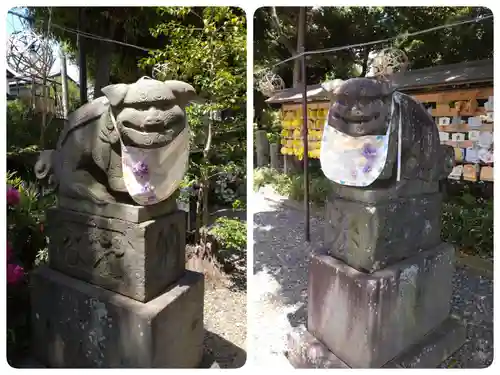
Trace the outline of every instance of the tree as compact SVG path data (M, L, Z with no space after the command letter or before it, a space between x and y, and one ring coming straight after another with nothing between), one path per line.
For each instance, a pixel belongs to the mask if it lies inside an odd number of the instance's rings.
M147 49L153 49L162 46L165 41L161 38L153 38L147 27L155 25L162 20L154 7L28 7L29 14L34 20L34 27L46 31L49 20L53 25L50 29L54 37L66 45L71 59L75 60L78 49L76 33L67 30L71 29L93 34L103 38L111 39L143 47L147 50L142 50L105 41L82 37L87 47L87 65L89 74L94 80L95 97L102 96L100 89L110 83L127 82L132 82L149 72L138 69L137 60L148 55ZM85 20L85 24L80 24L79 12L82 12Z
M308 9L308 28L305 42L307 51L368 42L389 38L445 24L492 14L490 9L482 7L317 7ZM412 70L435 65L490 58L493 56L493 20L453 27L385 43L322 54L312 55L308 60L308 84L320 82L328 75L334 75L338 78L346 78L366 73L368 55L373 51L392 46L404 49L410 60ZM274 48L279 44L285 44L284 37L293 44L297 28L297 20L290 16L290 8L277 8L276 12L280 20L282 33L278 35L271 26L272 8L259 8L254 17L255 41L254 54L257 66L267 66L291 56L282 48ZM288 88L293 86L292 71L292 62L282 65L275 70L284 78Z
M204 103L188 108L190 123L195 139L204 139L201 162L195 166L199 174L192 179L199 185L197 211L197 241L199 237L199 229L208 223L208 200L211 179L218 174L238 167L237 163L228 162L227 158L220 158L221 153L234 153L236 148L243 148L246 143L241 137L244 133L245 125L244 116L246 104L246 23L244 11L238 8L224 7L162 7L157 10L160 15L167 18L151 29L153 37L163 36L168 42L160 49L151 52L149 57L142 59L140 66L154 68L158 77L162 79L176 79L188 82L194 86ZM217 114L228 110L234 113L229 121L217 121ZM226 136L229 131L233 134L232 140ZM213 155L214 145L217 149L217 155ZM240 160L243 166L246 154Z

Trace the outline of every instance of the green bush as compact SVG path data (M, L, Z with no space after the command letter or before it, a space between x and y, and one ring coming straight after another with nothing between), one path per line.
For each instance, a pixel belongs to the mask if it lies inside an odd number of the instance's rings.
M11 152L40 144L42 116L34 113L29 105L18 99L7 102L7 151ZM64 125L64 120L51 118L48 117L49 121L45 131L45 148L50 149L55 147L59 135Z
M260 188L268 184L274 184L275 180L276 172L271 169L272 168L266 167L262 167L254 170L253 177L253 186L255 191L256 191Z
M477 198L467 192L462 195L457 197L453 197L443 205L442 218L442 240L455 245L462 251L466 253L489 258L493 257L493 199L486 200L481 198Z
M266 167L256 169L254 173L254 189L257 190L261 187L267 185L271 185L278 194L289 197L295 200L303 200L304 196L304 178L303 174L296 174L288 175L273 170ZM309 188L310 201L321 206L324 203L330 192L331 182L321 174L315 173L310 175Z
M27 183L12 173L8 173L7 178L7 301L7 334L8 356L9 360L23 354L29 348L30 328L30 309L28 285L26 275L42 262L47 261L47 239L45 235L45 212L47 208L54 205L56 199L52 196L43 197L39 195L37 185Z
M209 234L215 238L221 249L231 252L246 252L247 242L247 232L246 223L240 220L234 218L220 217L215 222L211 229L209 230Z
M309 197L310 201L317 205L323 205L328 197L331 190L332 182L322 175L317 175L313 174L310 176L309 187ZM299 175L297 174L292 177L292 182L290 190L290 198L294 199L299 201L304 199L304 178L303 174Z

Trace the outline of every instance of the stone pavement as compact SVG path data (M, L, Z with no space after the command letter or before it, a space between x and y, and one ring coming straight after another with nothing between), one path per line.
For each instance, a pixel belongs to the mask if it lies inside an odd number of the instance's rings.
M254 193L254 273L251 300L253 316L249 317L253 320L252 327L260 327L251 331L252 348L251 359L256 365L271 367L291 367L283 354L285 350L285 339L292 327L305 323L307 315L307 255L312 251L322 246L323 226L323 219L316 216L311 218L311 244L304 242L304 212L290 208L282 204L266 199L262 193ZM448 359L441 367L480 368L488 367L493 361L493 282L490 278L481 276L465 267L457 267L453 280L454 292L452 302L452 312L466 321L467 327L468 342Z

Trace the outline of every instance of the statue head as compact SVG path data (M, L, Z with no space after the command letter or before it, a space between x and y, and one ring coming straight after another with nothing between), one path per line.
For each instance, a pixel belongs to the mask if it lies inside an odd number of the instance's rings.
M158 81L144 76L136 82L131 84L114 84L101 89L105 96L109 101L112 113L116 122L116 127L124 143L133 146L144 148L155 148L164 146L173 140L186 127L187 123L185 108L196 96L196 92L192 86L184 82L178 81Z
M449 172L449 150L440 144L438 130L433 119L424 107L417 101L409 96L394 90L391 80L371 78L353 78L346 81L337 80L325 83L322 87L329 92L331 98L329 112L324 128L321 149L320 159L324 175L337 184L346 186L377 189L382 186L386 188L417 181L434 186L439 179L446 177Z
M385 135L387 131L388 122L391 110L392 98L392 88L389 82L366 78L354 78L346 81L337 80L334 85L329 87L331 100L327 124L341 132L353 137L372 135Z

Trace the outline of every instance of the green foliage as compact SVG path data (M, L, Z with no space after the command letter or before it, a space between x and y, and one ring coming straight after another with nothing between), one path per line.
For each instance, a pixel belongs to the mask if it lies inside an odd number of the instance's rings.
M47 209L55 205L55 195L50 195L42 196L39 192L37 186L33 183L28 183L24 181L14 173L10 172L7 175L7 184L17 189L20 194L20 200L19 204L12 208L8 208L8 224L7 231L9 240L18 257L27 271L32 270L36 258L39 252L45 250L47 242L47 238L45 235L45 214Z
M207 110L227 109L241 106L245 104L246 83L246 21L244 12L236 8L226 7L159 7L158 12L172 16L172 20L160 23L150 30L154 37L165 36L169 41L163 49L150 52L151 56L142 60L140 66L145 67L151 67L157 64L165 64L161 75L163 79L178 79L192 83L200 95L209 101L204 107ZM194 18L187 18L192 14L199 16Z
M214 237L222 249L239 252L246 252L247 242L247 230L246 223L237 219L225 217L220 217L215 222L211 229L209 230L209 234Z
M309 193L309 197L310 201L320 206L324 204L330 193L332 183L323 175L315 175L311 174L310 178ZM291 180L290 195L289 193L290 198L301 202L304 198L304 178L303 174L297 174L292 176Z
M254 171L254 189L257 190L261 187L270 184L277 193L295 200L303 200L304 196L304 178L303 174L295 174L289 175L279 172L267 167L259 168ZM310 201L318 205L322 205L324 203L330 192L331 182L320 173L312 173L310 176L310 180L309 191Z
M493 205L493 199L486 200L481 198L477 198L470 194L464 193L463 195L455 197L444 203L442 215L442 240L457 245L459 249L469 254L479 255L484 257L493 258L493 218L494 214Z
M308 50L314 50L373 41L397 36L406 32L413 32L461 20L492 14L490 9L483 7L316 7L307 9L307 28L305 45ZM361 47L317 56L308 61L308 83L313 84L322 81L327 75L345 79L356 73L361 74L365 73L367 59L370 52L393 45L404 50L408 55L413 70L438 64L447 64L493 57L493 23L491 19L483 22L474 23L423 34L408 38L402 38L396 41ZM255 44L255 58L257 66L268 66L274 62L291 56L290 46L296 46L298 15L299 11L298 7L276 7L281 30L276 29L270 6L257 9L254 16ZM292 77L293 63L280 65L277 72L285 81L288 88L292 86Z
M34 122L34 115L27 104L18 99L7 102L7 150L12 150L12 148L23 148L30 145L38 144L40 137L40 126Z
M80 96L79 87L76 83L69 79L67 83L68 83L67 87L68 93L68 112L70 113L74 111L80 107ZM57 87L57 95L62 97L62 85L61 87L62 77L58 76L53 79L60 84ZM50 89L50 96L55 98L56 93L53 86ZM60 104L62 110L62 103L58 103Z
M394 37L407 32L413 32L445 24L492 14L490 9L483 7L325 7L307 7L307 29L305 33L305 49L310 50L324 49L336 46L344 46ZM493 18L482 22L473 23L422 34L408 38L401 38L396 41L311 56L307 63L307 84L316 84L333 77L343 79L365 74L369 52L392 46L402 48L408 55L411 69L418 69L432 66L484 59L493 57ZM276 7L279 29L276 25L271 7L261 7L254 13L254 65L258 68L268 67L277 62L296 54L299 7ZM273 70L282 77L287 87L293 87L294 70L301 66L288 62L277 67ZM260 93L255 92L255 107L256 117L260 117L261 110L268 107Z
M197 155L192 154L189 170L189 180L200 189L200 203L197 207L197 233L208 222L208 206L216 200L228 204L241 196L246 173L246 121L245 117L246 93L246 21L244 12L240 9L229 7L160 7L156 10L163 19L150 29L151 36L168 40L162 47L151 52L149 57L141 59L139 65L144 69L154 69L158 79L174 79L188 82L194 86L203 103L189 106L187 110L194 147L198 151Z
M258 129L265 129L267 132L267 138L270 144L275 143L279 143L280 139L281 125L281 112L278 110L267 109L263 111L260 119L260 123L258 125Z
M17 172L19 176L28 181L34 181L35 179L33 168L39 153L39 149L41 130L41 116L34 113L28 104L21 100L18 99L7 102L7 159L8 169ZM64 124L63 120L57 119L53 119L48 124L45 133L45 145L47 149L55 148L56 143L60 132Z
M41 126L41 115L37 114L31 109L30 105L19 99L7 101L7 148L8 152L15 152L19 150L36 146L40 144ZM48 124L45 131L45 147L48 149L55 148L58 137L64 125L64 121L53 117Z
M245 210L247 206L246 207L246 203L238 199L236 199L232 204L232 208L236 210Z
M52 196L42 197L37 191L36 185L25 182L14 173L7 173L7 185L19 191L19 201L14 204L7 204L7 238L12 250L12 254L9 263L20 265L28 273L42 262L46 261L47 249L47 240L44 226L46 209L54 205L56 199ZM29 290L27 278L17 283L7 285L7 348L9 361L18 356L26 356L30 343L30 309Z

